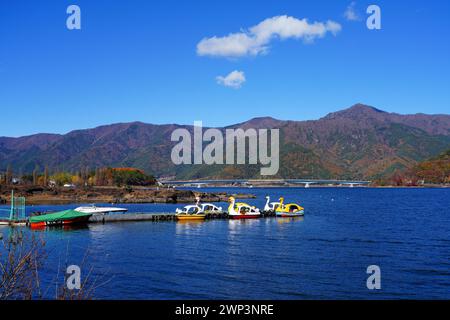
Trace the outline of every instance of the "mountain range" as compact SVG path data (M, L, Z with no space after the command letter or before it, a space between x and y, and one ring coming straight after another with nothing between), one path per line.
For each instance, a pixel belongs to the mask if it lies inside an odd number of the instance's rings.
M290 178L353 179L376 179L390 174L399 169L411 168L419 162L437 155L450 149L450 115L428 115L424 114L404 115L385 112L367 105L357 104L350 108L329 114L319 120L301 121L291 121L279 120L269 117L255 118L243 123L233 125L226 128L280 128L280 169L276 177ZM259 166L241 165L228 166L220 165L186 165L174 166L170 157L172 147L175 143L170 140L171 133L178 128L185 128L192 132L192 126L171 124L161 125L133 122L113 124L90 129L72 131L66 134L38 134L16 138L0 137L0 171L4 171L8 165L12 166L15 172L31 172L38 166L42 170L47 165L51 171L63 170L72 171L87 167L92 169L105 166L118 167L136 167L156 176L175 176L179 178L259 178Z

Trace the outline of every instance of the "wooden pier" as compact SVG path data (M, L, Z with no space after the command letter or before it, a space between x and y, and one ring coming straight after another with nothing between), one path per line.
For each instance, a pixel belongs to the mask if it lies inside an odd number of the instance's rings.
M153 221L151 222L177 221L175 213L123 213L125 214L94 215L89 218L89 223L102 223L125 222L136 222ZM24 226L28 225L28 220L11 221L1 220L0 225L19 226ZM230 219L227 213L219 214L215 213L213 214L207 214L204 220ZM261 218L265 218L276 217L275 213L267 213L261 213Z
M176 221L176 215L173 213L126 213L122 214L98 215L91 216L89 220L90 223L99 223L122 222L127 222L150 221L156 222L169 221ZM229 219L227 212L222 214L207 214L204 220L223 219ZM275 217L275 213L261 213L261 218Z
M176 221L175 214L161 213L127 213L123 214L119 214L99 215L94 215L90 217L89 222L92 223L98 223L121 222L126 222L149 221Z

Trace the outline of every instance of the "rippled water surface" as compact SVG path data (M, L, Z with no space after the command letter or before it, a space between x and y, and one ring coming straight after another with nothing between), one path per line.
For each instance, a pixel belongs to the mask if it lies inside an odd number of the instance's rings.
M265 195L270 194L274 199L282 195L289 201L298 202L306 208L305 218L279 219L271 218L248 221L217 220L193 223L157 222L140 222L105 224L92 224L86 227L72 230L51 229L35 232L47 241L48 260L41 274L43 283L48 286L57 274L58 265L84 263L82 268L83 276L91 271L91 276L103 283L95 290L95 299L318 299L450 298L450 189L289 188L233 189L201 189L201 191L222 191L252 193L258 198L245 201L263 208ZM371 291L366 288L366 270L369 265L378 265L381 269L381 290ZM173 212L178 205L124 205L131 212ZM28 207L28 211L74 208L76 205ZM1 226L0 231L5 236L11 230Z

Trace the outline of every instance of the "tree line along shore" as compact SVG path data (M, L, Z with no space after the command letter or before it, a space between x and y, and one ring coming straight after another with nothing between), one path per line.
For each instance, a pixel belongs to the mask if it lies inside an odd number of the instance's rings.
M84 167L80 170L75 172L70 172L61 170L57 170L51 173L47 166L42 171L37 167L30 173L23 174L14 172L11 166L8 166L5 172L0 172L0 185L18 185L52 187L73 186L115 186L119 187L128 185L139 186L151 186L157 184L155 177L146 173L142 170L135 168L110 168L112 167L98 168L92 170L88 167Z

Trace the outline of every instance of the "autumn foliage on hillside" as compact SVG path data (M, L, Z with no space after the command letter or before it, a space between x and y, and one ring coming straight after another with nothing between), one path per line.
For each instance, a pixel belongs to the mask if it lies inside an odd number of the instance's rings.
M393 174L388 181L379 181L378 184L387 184L401 186L409 185L413 186L425 184L450 184L450 149L448 151L435 158L425 161L419 163L411 169L404 171L398 171Z
M450 150L445 153L434 159L426 161L420 163L411 170L413 175L417 176L419 179L423 180L428 183L440 183L438 184L446 183L450 183Z

